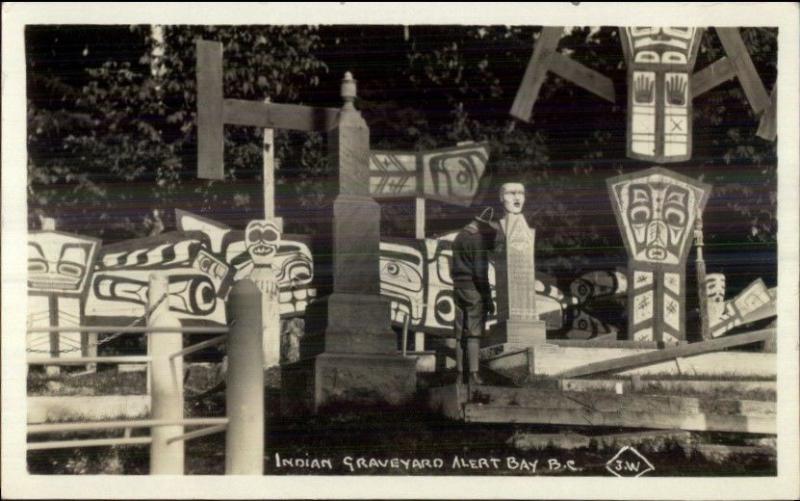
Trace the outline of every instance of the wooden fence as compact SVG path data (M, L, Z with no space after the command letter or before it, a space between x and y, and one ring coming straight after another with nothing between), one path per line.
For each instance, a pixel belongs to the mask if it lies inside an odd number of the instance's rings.
M225 474L263 474L264 452L264 384L262 340L261 293L249 279L239 281L230 293L229 301L231 325L223 327L183 327L169 309L168 280L164 274L152 274L149 281L147 326L125 328L93 326L29 328L27 333L94 332L117 332L123 334L146 334L148 338L148 356L99 356L63 359L46 357L28 357L28 365L83 365L92 363L148 363L147 379L152 401L150 419L35 424L27 426L28 435L121 429L125 436L113 438L28 442L27 450L124 445L150 445L150 474L184 474L184 441L224 431L226 435ZM186 355L227 341L228 363L226 393L226 418L184 418L183 360ZM221 334L216 337L184 348L182 334ZM150 437L130 437L133 428L150 428Z

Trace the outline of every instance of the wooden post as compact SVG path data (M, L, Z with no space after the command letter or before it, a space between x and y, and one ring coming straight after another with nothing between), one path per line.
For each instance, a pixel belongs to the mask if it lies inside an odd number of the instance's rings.
M426 237L426 199L423 197L416 197L415 202L415 238L419 240L424 240ZM425 350L425 332L415 332L414 345L414 352L420 352Z
M702 214L699 210L696 217L695 230L696 258L697 291L699 305L701 328L701 336L703 340L711 339L708 309L708 299L706 287L706 268L703 253L703 248L704 244L703 237L703 229Z
M268 367L280 364L281 341L279 295L262 294L261 308L262 312L263 347L264 366ZM265 219L273 221L281 232L283 232L283 220L275 215L275 174L276 164L274 154L274 129L263 128L263 191L264 213ZM267 98L264 102L268 104L271 100Z
M262 346L261 292L250 279L243 279L236 284L230 294L230 312L229 317L236 322L231 326L228 341L228 362L226 404L229 422L226 434L226 446L225 475L262 475L264 458L264 364Z
M151 389L151 418L157 420L182 421L184 416L183 407L183 357L169 357L182 349L182 334L178 332L161 333L156 330L148 334L148 352L151 358L150 367ZM184 425L154 426L151 431L152 440L150 452L150 473L158 475L163 474L182 475L184 471L184 441L168 442L169 438L184 434ZM162 300L163 296L168 294L168 278L162 274L152 274L149 281L148 300L148 309L153 309L147 320L149 327L164 327L171 328L180 327L180 323L169 309L169 298Z

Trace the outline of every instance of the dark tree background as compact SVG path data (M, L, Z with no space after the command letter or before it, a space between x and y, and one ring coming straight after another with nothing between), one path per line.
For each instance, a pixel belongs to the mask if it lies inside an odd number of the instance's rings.
M537 267L567 281L583 271L625 265L626 257L605 186L605 178L652 166L625 158L625 68L617 29L576 28L559 42L562 51L613 78L618 104L611 104L550 74L535 106L533 124L517 122L508 113L540 29L536 27L478 26L224 26L29 26L26 31L28 107L28 197L31 229L39 225L39 216L55 217L60 230L101 237L107 242L174 229L173 208L183 208L240 228L261 214L261 130L226 126L226 181L209 182L196 179L196 106L194 41L199 37L224 43L225 97L340 107L339 83L344 71L352 71L358 81L359 105L370 127L373 148L418 149L452 145L463 140L490 141L491 160L475 206L496 203L496 188L503 179L520 179L528 188L526 215L537 231ZM755 136L758 122L734 79L694 100L694 153L691 161L666 167L714 185L704 218L708 272L725 272L732 293L761 275L772 286L776 275L776 146ZM336 170L327 160L324 136L276 131L277 182L276 205L289 233L313 234L326 231L332 199L336 192ZM777 76L777 29L745 28L740 31L768 91ZM384 203L382 230L386 235L413 236L413 200ZM454 230L478 211L428 202L429 235ZM700 69L724 54L713 30L705 32L696 68Z

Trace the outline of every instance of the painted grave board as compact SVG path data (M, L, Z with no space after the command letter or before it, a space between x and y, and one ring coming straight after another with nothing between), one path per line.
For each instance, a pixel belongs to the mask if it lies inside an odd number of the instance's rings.
M476 194L489 158L489 150L488 143L469 143L453 147L417 152L391 151L374 150L370 152L369 165L369 190L372 197L378 199L386 198L419 197L464 206L470 206Z
M710 320L710 324L712 337L718 337L738 326L776 316L776 299L775 294L776 288L768 289L762 279L759 278L751 283L743 290L733 298L724 302L717 317Z
M100 244L98 239L56 231L30 231L28 239L28 327L65 327L83 325L83 314L81 305L87 294L87 285L91 281L93 268ZM27 346L29 350L62 357L79 357L86 354L87 343L78 332L53 334L47 333L32 333L27 336Z
M685 161L691 158L692 126L692 98L690 80L703 32L703 28L659 27L620 27L623 51L627 66L628 108L627 153L630 158L661 163Z
M636 341L661 341L668 344L675 344L686 339L685 321L686 277L685 267L697 214L702 213L711 189L708 185L660 167L655 167L634 173L607 179L613 209L628 253L628 339Z
M284 234L278 243L278 247L273 258L272 266L277 281L281 317L288 317L302 315L307 305L316 295L316 289L312 287L314 268L311 252L307 242L303 241L305 237L298 235ZM232 283L250 276L253 268L253 262L248 252L245 232L233 229L216 221L181 210L176 209L176 224L180 230L199 232L205 236L210 253L218 259L232 267L232 273L222 292L226 295Z
M771 97L766 91L737 28L716 27L715 32L727 55L693 74L696 57L705 29L696 27L645 27L618 27L627 70L627 156L634 159L659 163L673 163L690 159L692 152L692 99L736 77L755 115L760 116L758 136L770 141L775 141L775 86ZM509 113L522 121L531 122L533 107L549 71L611 102L615 102L613 82L607 77L557 50L559 41L565 32L565 27L543 27Z
M381 242L380 278L381 282L381 294L391 300L391 314L393 325L401 327L409 315L411 330L441 335L451 335L455 311L453 300L453 284L450 272L452 261L452 242L458 232L451 232L438 238L420 239L384 238ZM545 284L541 277L535 280L535 307L551 329L561 328L563 307L570 301L556 287ZM496 298L496 281L494 261L489 262L489 278L493 298ZM497 323L497 315L492 315L487 322L487 329Z
M170 309L184 325L226 324L224 298L225 284L229 282L230 266L206 250L208 246L204 234L197 232L169 232L157 236L129 240L102 247L85 306L86 321L90 325L125 325L145 315L150 276L154 273L167 274Z

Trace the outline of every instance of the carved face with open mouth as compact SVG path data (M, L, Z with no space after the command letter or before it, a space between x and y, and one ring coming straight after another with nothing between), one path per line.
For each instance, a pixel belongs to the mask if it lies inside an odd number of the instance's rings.
M504 209L507 214L521 214L525 200L525 187L520 183L506 183L502 185L500 192L500 196Z
M248 223L245 233L245 241L248 252L255 266L270 266L276 254L281 235L279 230L276 224L270 221L264 220L255 220Z

